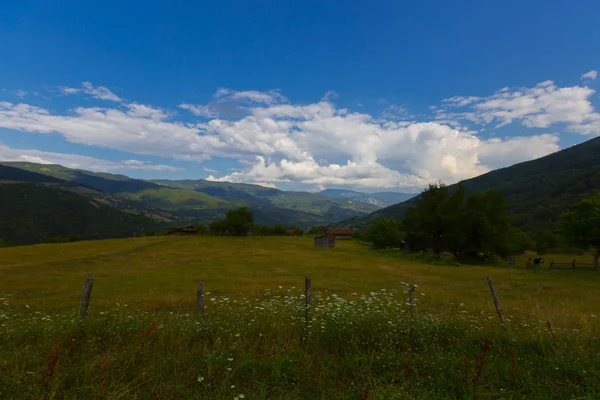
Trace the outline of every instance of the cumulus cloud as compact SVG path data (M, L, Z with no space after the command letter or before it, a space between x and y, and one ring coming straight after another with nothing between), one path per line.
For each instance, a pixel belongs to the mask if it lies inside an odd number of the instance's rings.
M492 169L546 155L559 149L557 135L548 134L505 138L484 139L466 126L464 121L503 124L518 120L529 127L547 127L558 122L568 123L571 130L584 133L600 130L600 118L594 119L595 112L588 99L594 91L585 87L558 88L551 82L545 82L530 89L516 89L504 88L488 97L454 97L443 101L434 111L438 119L431 122L405 121L398 117L406 111L398 107L387 109L391 114L376 118L369 114L336 107L330 94L311 104L294 104L278 92L238 91L221 88L207 106L182 103L179 107L201 117L200 121L190 123L174 120L171 112L148 105L119 101L111 107L79 107L69 112L57 113L27 104L0 102L0 127L39 134L57 133L72 142L173 159L201 162L213 157L226 157L241 162L244 169L223 174L207 169L212 180L274 184L280 182L320 186L355 186L377 188L419 189L432 181L440 179L451 183L487 172ZM467 111L455 109L469 107Z
M598 72L595 70L590 70L590 71L582 75L581 74L581 79L584 80L595 80L597 77Z
M89 82L82 82L81 87L82 88L60 87L57 89L65 95L70 95L80 93L84 93L89 94L98 99L111 101L118 102L122 102L122 99L107 88L103 86L95 86Z
M0 161L9 162L30 162L42 164L56 164L75 169L84 169L99 172L108 172L134 170L159 171L176 171L182 169L167 165L154 164L138 160L133 160L112 161L74 154L57 153L41 151L33 149L17 149L9 147L0 142Z
M569 131L588 134L600 134L597 124L600 116L595 110L590 100L595 91L586 86L559 87L552 81L544 81L531 88L504 88L487 97L455 97L442 101L445 106L435 110L439 122L466 120L478 124L489 124L493 123L500 127L519 121L523 125L530 128L546 128L559 123L566 124ZM463 108L468 105L469 111L456 111L456 108Z

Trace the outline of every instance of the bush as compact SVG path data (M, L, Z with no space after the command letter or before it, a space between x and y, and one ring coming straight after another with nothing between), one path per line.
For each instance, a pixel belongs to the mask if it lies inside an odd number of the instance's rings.
M370 240L375 248L401 247L402 243L402 231L399 222L391 218L389 219L384 219L374 222L370 227L368 236Z

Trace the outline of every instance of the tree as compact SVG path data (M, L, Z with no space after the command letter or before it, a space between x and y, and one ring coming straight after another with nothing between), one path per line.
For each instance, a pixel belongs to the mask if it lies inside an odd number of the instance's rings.
M506 211L507 205L503 195L497 191L492 190L484 193L473 193L468 196L465 207L465 216L463 228L466 232L464 247L471 256L482 252L486 254L494 253L504 257L510 254L510 241L511 223Z
M504 256L510 253L510 240L511 224L506 212L507 205L502 194L496 191L490 191L483 193L472 193L467 195L465 187L460 182L453 192L443 183L439 183L431 184L424 191L414 206L407 211L403 224L406 242L411 250L427 250L431 249L438 254L445 249L451 251L457 258L478 258L480 253L488 254L494 253Z
M454 209L448 205L451 197L447 186L442 182L431 184L422 193L415 205L408 210L403 221L403 226L405 234L405 239L410 248L414 250L426 250L433 249L434 252L439 254L445 246L444 242L446 234L446 229L452 220L456 220L460 213L462 206ZM458 197L452 199L452 203L456 203ZM458 193L462 193L462 188ZM462 198L460 202L465 202Z
M251 229L254 223L254 216L252 212L245 207L241 207L236 210L229 210L226 215L225 222L226 228L229 234L235 236L246 236Z
M570 206L568 211L561 215L559 227L559 231L571 245L575 245L584 249L595 248L594 259L594 266L597 270L599 266L600 250L600 193L597 194Z
M528 250L532 250L536 248L536 244L533 240L528 234L517 228L511 227L509 234L509 248L511 253L517 254L521 254Z
M364 241L369 239L366 236L361 230L357 229L353 232L353 239L354 239L358 241Z
M285 235L286 231L285 227L281 224L275 224L270 230L270 234L273 235L281 235L281 236Z
M326 225L322 225L320 226L313 226L308 230L308 234L315 235L323 235L326 233L327 227Z
M209 232L214 235L226 235L227 233L227 228L226 224L224 220L218 220L211 222L209 225Z
M204 224L197 223L199 224L194 224L194 225L198 230L198 235L201 235L206 233L206 228Z
M256 236L266 236L270 235L270 229L268 226L258 225L254 224L252 228L252 234Z
M391 218L389 219L384 219L376 221L369 228L368 236L370 240L375 248L400 247L402 244L402 231L399 222Z
M551 231L541 233L538 237L535 249L537 253L542 255L552 250L557 250L561 245L561 239L556 233Z

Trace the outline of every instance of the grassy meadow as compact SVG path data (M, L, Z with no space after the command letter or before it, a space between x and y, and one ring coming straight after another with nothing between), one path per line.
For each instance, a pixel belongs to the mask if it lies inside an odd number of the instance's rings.
M547 271L550 260L571 261L573 256L547 255L541 271L525 270L523 258L517 258L517 266L461 266L424 264L392 251L369 251L365 245L352 241L338 241L335 249L315 249L309 237L269 237L229 238L207 237L158 237L40 245L0 249L0 398L219 399L309 399L570 398L597 399L600 392L600 333L599 312L600 275L593 271ZM492 276L515 339L504 332L496 315L485 277ZM89 317L83 322L76 318L83 284L89 271L95 274ZM194 316L197 281L204 281L206 310L201 319ZM304 277L308 274L313 279L314 305L306 315L304 305ZM407 303L407 283L417 284L417 304L414 309Z

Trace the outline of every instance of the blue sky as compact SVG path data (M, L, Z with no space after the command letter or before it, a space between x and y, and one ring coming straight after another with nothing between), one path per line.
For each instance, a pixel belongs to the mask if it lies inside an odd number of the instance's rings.
M317 190L326 187L344 187L369 191L385 190L414 191L437 179L453 182L525 160L536 158L600 135L596 71L600 68L599 1L538 1L462 2L460 8L443 1L404 2L244 1L209 2L195 1L51 1L3 1L0 27L0 159L51 162L79 168L120 173L142 178L204 178L273 185L285 189Z

